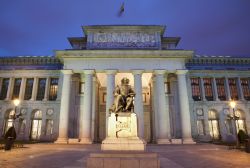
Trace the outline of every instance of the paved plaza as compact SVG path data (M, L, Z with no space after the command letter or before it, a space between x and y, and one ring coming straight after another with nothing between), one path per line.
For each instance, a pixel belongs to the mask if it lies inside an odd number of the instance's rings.
M207 168L205 167L214 168L245 168L250 167L250 154L246 153L246 152L234 149L230 149L226 146L209 144L198 144L194 145L147 145L147 152L157 152L161 162L161 167L168 168ZM70 145L48 144L28 144L21 148L16 148L9 151L0 150L0 168L78 168L82 168L86 167L86 163L88 155L91 153L101 152L100 148L100 144L86 145Z

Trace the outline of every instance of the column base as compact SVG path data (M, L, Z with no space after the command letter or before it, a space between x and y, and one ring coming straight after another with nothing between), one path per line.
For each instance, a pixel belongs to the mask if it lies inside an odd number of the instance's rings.
M171 143L174 144L182 144L182 139L171 139Z
M170 140L168 139L157 139L157 144L171 144Z
M92 144L93 143L91 139L89 138L81 138L79 142L79 144Z
M69 138L68 140L68 144L79 144L79 139L77 138Z
M194 142L192 138L183 138L182 141L183 144L196 144L196 142Z
M53 143L60 144L68 144L68 138L59 138Z

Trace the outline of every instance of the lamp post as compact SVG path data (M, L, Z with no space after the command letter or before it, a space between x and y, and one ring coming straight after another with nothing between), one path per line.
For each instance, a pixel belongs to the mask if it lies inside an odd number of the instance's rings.
M17 106L20 104L20 100L19 99L15 99L14 101L13 99L13 102L15 106L13 120L13 127L14 125L15 119L19 117L21 114L16 115L18 114L16 114L17 110Z
M229 115L230 119L232 119L234 123L235 130L236 144L236 148L240 147L239 146L239 143L237 131L237 126L236 119L237 121L239 117L237 116L236 116L235 112L236 102L233 100L231 100L230 103L230 107L231 107L233 111L233 115L231 115L233 116Z
M13 120L12 127L9 128L4 137L4 138L6 141L5 146L5 150L11 150L11 148L16 138L16 133L14 125L15 123L15 119L16 119L21 116L21 113L17 115L16 112L17 106L19 105L20 101L21 100L15 99L13 102L15 106L13 117Z

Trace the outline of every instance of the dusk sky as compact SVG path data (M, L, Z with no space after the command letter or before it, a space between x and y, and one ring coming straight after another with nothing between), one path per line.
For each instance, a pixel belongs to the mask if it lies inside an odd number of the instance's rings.
M0 0L0 56L48 55L53 55L55 50L62 50L71 48L66 37L79 37L84 35L80 26L87 25L99 25L103 24L107 25L112 24L120 25L124 24L129 25L133 24L140 25L146 24L147 25L167 25L165 36L175 36L182 37L178 48L191 50L195 50L196 54L204 55L243 56L250 56L250 0L124 0L29 0ZM125 2L125 11L121 17L117 15L122 2Z

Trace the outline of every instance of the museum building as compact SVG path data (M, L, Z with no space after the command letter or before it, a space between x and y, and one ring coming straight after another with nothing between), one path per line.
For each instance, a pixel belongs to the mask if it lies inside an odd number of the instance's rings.
M80 143L84 144L99 143L107 136L107 120L110 113L110 108L114 101L114 90L117 85L121 85L122 78L127 77L136 95L133 100L134 110L137 116L138 132L139 137L149 143L168 144L190 143L197 142L211 142L218 141L225 142L234 141L239 130L249 133L250 126L250 57L212 56L204 56L196 55L194 51L178 49L179 37L164 37L166 26L156 25L105 25L101 26L82 26L85 37L76 37L68 38L72 48L64 50L56 50L54 56L34 56L0 57L0 133L1 139L10 126L15 125L18 140L47 141L58 143ZM20 104L15 106L12 102L16 99L20 99ZM14 114L21 114L20 118L14 119ZM229 106L232 101L236 103L235 107Z

